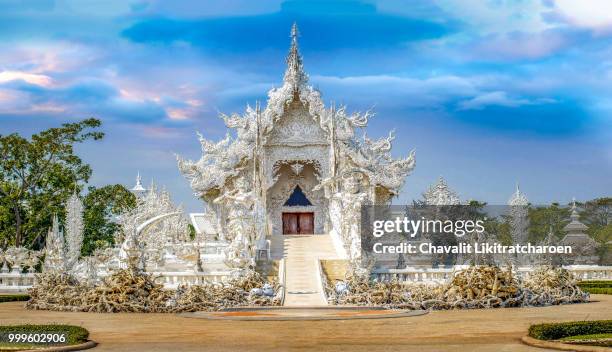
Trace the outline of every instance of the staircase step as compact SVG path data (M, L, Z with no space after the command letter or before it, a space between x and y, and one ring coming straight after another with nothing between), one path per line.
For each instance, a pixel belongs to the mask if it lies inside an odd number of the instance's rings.
M323 306L327 305L324 294L321 290L318 263L319 259L332 259L336 258L336 253L329 235L298 235L294 236L283 236L283 255L286 264L285 301L284 306Z

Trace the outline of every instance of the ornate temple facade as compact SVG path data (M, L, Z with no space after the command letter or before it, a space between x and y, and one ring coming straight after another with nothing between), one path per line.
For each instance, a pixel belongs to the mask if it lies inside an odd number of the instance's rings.
M283 235L329 233L339 237L348 257L358 252L358 213L362 204L388 204L398 192L415 166L415 155L413 150L406 158L396 159L391 156L393 132L386 138L374 140L364 135L358 138L357 130L367 127L371 112L347 114L345 107L325 106L318 91L309 85L298 48L298 31L294 24L291 33L291 42L282 86L269 91L267 104L263 107L247 108L245 114L221 115L227 127L232 130L219 142L209 141L200 135L203 156L195 162L178 157L179 169L189 182L193 190L206 204L209 232L216 232L221 240L226 240L242 250L252 251L268 243L281 240Z

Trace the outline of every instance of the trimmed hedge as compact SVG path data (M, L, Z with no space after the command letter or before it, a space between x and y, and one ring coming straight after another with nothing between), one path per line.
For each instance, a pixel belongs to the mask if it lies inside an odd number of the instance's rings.
M10 295L0 295L0 303L3 302L26 301L30 300L30 296L26 294L12 294Z
M578 283L578 286L582 288L612 288L612 280L608 281L582 281Z
M8 325L0 326L0 340L4 341L8 341L6 337L9 333L20 334L49 334L66 333L66 342L61 344L66 344L70 345L83 343L87 341L89 334L88 330L78 326L68 325L36 325L26 324L24 325Z
M591 294L603 294L612 295L612 288L592 288L586 287L588 288L583 288L582 290Z
M582 281L577 284L583 291L593 294L612 294L612 279L607 281Z
M595 334L612 333L612 320L600 320L598 321L581 321L562 323L539 324L530 326L529 331L529 336L541 340L555 340L571 336Z

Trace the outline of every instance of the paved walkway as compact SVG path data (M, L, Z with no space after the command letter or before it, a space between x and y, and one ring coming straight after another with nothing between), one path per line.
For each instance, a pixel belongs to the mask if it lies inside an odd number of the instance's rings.
M354 352L368 351L527 351L540 352L544 350L523 345L520 341L530 324L546 322L593 319L610 319L612 315L612 296L592 295L594 303L534 308L518 308L479 310L435 311L423 316L387 319L308 321L238 321L193 319L171 314L109 314L36 311L24 310L22 302L0 303L0 324L37 323L65 323L84 326L91 332L91 338L100 343L92 352L113 351L170 351L174 352L195 351L346 351Z
M327 305L324 295L320 287L320 279L318 265L318 260L323 258L328 259L332 259L336 258L336 253L329 235L297 235L293 236L285 236L284 247L284 255L286 266L286 276L285 306L293 307L298 306L323 306Z

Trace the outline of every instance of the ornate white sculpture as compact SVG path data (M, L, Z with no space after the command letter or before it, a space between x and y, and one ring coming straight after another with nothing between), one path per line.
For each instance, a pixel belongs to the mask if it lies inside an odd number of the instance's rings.
M21 273L23 264L25 264L29 257L29 250L24 247L9 247L5 253L7 262L11 265L12 270L10 271L13 273Z
M528 206L529 202L526 196L520 190L519 186L517 184L515 193L511 197L508 202L511 231L512 238L514 243L525 243L527 240L528 216Z
M66 207L66 224L65 228L66 238L66 270L71 270L77 266L80 257L83 241L84 232L83 213L83 205L76 192L75 191L68 200Z
M442 176L439 176L437 182L429 187L427 191L423 193L423 197L427 205L440 206L455 205L459 205L460 201L458 196L456 192L449 188L446 182Z
M9 270L7 264L7 255L5 251L1 248L0 249L0 273L8 273Z
M508 201L509 213L510 230L512 238L514 244L523 244L527 242L528 230L529 223L528 216L528 208L529 202L526 196L521 192L518 184L517 183L515 192ZM526 255L517 255L513 258L510 258L514 265L520 266L528 264L527 262L528 258Z
M42 253L43 252L39 251L30 250L29 252L28 250L28 256L26 260L24 262L26 268L27 266L29 274L30 273L34 273L36 270L36 266L39 262L41 255L42 257Z
M361 258L361 235L360 231L361 219L361 206L368 202L368 197L366 193L362 191L361 184L363 176L359 171L346 173L343 178L343 184L342 191L335 195L342 205L340 216L341 222L341 234L350 260L356 260Z
M143 232L139 231L139 227L157 217L167 214L182 214L182 207L174 205L168 192L163 188L160 192L153 183L145 195L137 199L137 206L121 216L117 221L121 226L121 232L116 235L116 242L121 244L119 255L122 266L127 265L131 257L137 258L138 262L133 264L140 267L160 268L164 266L164 260L169 257L174 259L176 255L174 251L179 249L181 245L190 241L189 237L188 222L183 216L164 217L148 226Z
M256 199L253 191L248 191L246 181L242 178L235 179L236 187L235 191L227 191L219 197L214 200L214 203L222 203L230 209L226 230L226 234L225 238L229 240L230 244L226 250L226 263L231 269L244 270L250 266L254 266L254 261L256 232L253 219L253 209Z
M66 248L62 231L60 229L57 215L53 216L52 226L49 230L46 238L45 251L45 258L43 270L48 271L62 272L66 270Z

